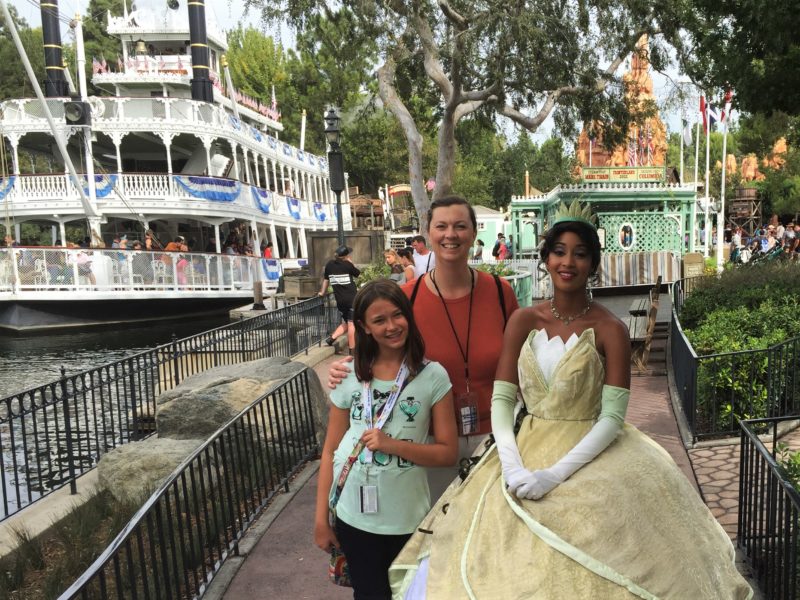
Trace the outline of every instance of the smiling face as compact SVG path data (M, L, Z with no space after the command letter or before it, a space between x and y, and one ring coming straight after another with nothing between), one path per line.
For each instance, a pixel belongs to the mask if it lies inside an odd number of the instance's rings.
M437 261L448 261L467 262L469 255L469 250L474 243L477 233L473 227L468 208L460 204L454 204L449 206L438 207L433 210L429 226L429 237L433 251L436 255Z
M389 300L382 298L378 298L369 305L365 312L365 317L360 324L366 333L372 337L381 350L396 350L405 348L409 328L407 319L399 307Z
M552 279L555 288L564 291L573 291L585 289L589 277L592 271L592 261L590 248L575 232L567 231L558 237L546 260L547 269Z

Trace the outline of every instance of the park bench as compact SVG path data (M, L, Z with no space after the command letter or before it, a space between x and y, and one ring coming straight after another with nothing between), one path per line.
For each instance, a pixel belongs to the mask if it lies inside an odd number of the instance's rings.
M639 299L631 304L630 316L623 320L628 328L632 346L632 361L640 372L646 370L649 358L652 341L656 326L656 319L659 303L659 296L661 284L661 276L659 275L654 286L649 291L647 298ZM642 305L644 305L644 312L642 312Z

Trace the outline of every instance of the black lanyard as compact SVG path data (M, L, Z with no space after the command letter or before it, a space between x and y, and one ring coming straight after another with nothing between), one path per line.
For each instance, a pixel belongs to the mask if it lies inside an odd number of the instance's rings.
M471 284L469 308L467 329L466 348L462 347L455 327L445 301L437 284L433 276L430 278L433 284L441 301L460 352L464 363L466 390L469 394L469 370L468 361L470 340L471 328L471 320L475 282L475 277L474 270L470 268L471 280Z

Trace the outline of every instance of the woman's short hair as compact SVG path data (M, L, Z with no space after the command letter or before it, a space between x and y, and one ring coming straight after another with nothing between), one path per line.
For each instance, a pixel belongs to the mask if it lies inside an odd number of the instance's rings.
M474 231L477 231L477 220L475 211L473 207L465 198L455 195L451 195L436 199L431 204L427 213L428 225L429 229L432 221L433 213L435 209L457 205L465 206L467 208Z
M393 256L395 260L395 261L399 261L399 256L397 251L391 248L389 249L384 250L383 254L385 257L389 256Z
M371 281L363 286L356 295L353 306L353 322L355 326L355 335L354 368L356 376L359 381L369 381L373 379L372 364L378 353L378 345L371 335L367 334L364 325L367 310L371 304L380 299L386 300L397 306L407 321L408 325L408 333L405 350L406 356L406 364L411 374L417 374L421 368L425 353L425 347L424 342L414 320L413 309L408 298L395 281L384 278Z
M545 262L552 251L561 235L567 232L575 233L588 248L591 256L591 265L592 275L595 274L600 263L601 253L601 247L598 235L596 230L588 224L578 221L563 221L552 226L546 233L541 247L539 251L540 261Z

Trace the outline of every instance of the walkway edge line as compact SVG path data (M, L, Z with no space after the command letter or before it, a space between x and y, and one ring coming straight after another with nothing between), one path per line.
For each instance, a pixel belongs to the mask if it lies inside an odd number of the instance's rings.
M289 504L296 495L318 471L320 460L314 460L307 463L292 482L289 491L280 495L258 516L253 524L238 543L239 554L226 560L202 596L204 600L222 600L231 583L251 552L267 532L272 524Z

